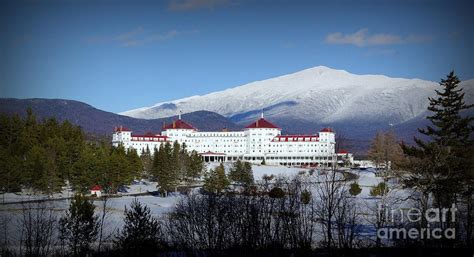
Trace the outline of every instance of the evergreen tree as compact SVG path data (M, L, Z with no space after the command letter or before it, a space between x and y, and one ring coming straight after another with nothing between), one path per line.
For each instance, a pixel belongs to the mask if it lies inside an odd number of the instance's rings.
M143 174L143 164L135 149L131 148L129 148L126 153L127 161L129 168L129 173L130 173L129 177L133 179L136 178L140 178Z
M131 204L130 209L125 208L124 215L124 224L123 228L119 233L116 244L123 251L126 256L152 256L156 255L156 251L159 247L160 241L160 225L157 219L151 215L150 209L145 205L141 204L138 200L134 199Z
M124 148L121 144L118 147L112 150L109 156L110 182L112 191L116 191L119 186L123 185L127 178L127 171L128 169L127 160Z
M85 193L89 191L90 187L94 185L95 179L97 178L96 174L97 164L97 159L96 159L93 146L89 145L85 145L82 150L79 157L78 161L73 164L72 172L70 175L70 181L73 187L76 192Z
M3 192L13 192L20 191L22 183L22 177L25 174L21 174L22 166L22 160L17 156L12 156L6 148L0 147L0 166L3 169L0 173L0 190Z
M174 190L174 186L172 172L171 155L172 157L172 148L169 142L165 144L160 146L159 150L155 152L153 162L152 174L159 184L157 185L162 193L168 192Z
M170 161L170 168L169 173L171 186L174 190L179 183L179 182L184 180L185 174L185 167L186 169L184 157L186 155L186 151L185 149L181 149L181 145L176 140L173 144L172 149Z
M24 162L24 181L26 186L36 191L43 191L49 194L53 192L55 188L51 188L49 183L51 179L55 180L55 178L49 176L53 165L50 160L47 156L45 151L42 147L35 145L30 149Z
M59 191L67 181L79 192L87 192L90 186L97 184L116 190L118 186L129 183L141 175L142 163L135 150L125 151L124 147L110 148L108 142L95 143L85 141L84 135L81 129L67 121L60 123L53 118L44 119L39 123L30 107L27 111L26 118L22 119L17 115L9 116L0 114L0 131L3 135L0 139L0 164L2 168L0 175L0 191L19 191L22 187L50 194Z
M222 163L219 166L214 169L211 169L209 173L206 177L205 180L203 187L206 191L214 193L219 193L226 189L230 184L230 183L225 173L225 169Z
M473 176L472 153L466 150L472 149L473 141L472 135L473 127L471 123L474 117L463 117L461 112L474 106L465 104L463 89L458 87L460 82L455 73L451 72L446 79L442 79L440 83L441 90L436 90L436 97L428 99L430 103L428 109L432 114L426 118L432 123L424 129L419 129L419 132L427 137L428 142L415 137L416 146L402 145L404 153L408 156L410 161L407 167L411 172L409 178L404 181L407 186L416 188L426 195L434 194L438 207L448 206L455 202L458 194L466 193L472 196L473 191Z
M75 256L84 256L89 249L91 244L95 239L97 235L99 226L98 219L94 214L95 205L86 197L78 194L75 195L65 216L60 219L60 236L63 241L66 242Z
M185 181L187 185L194 183L195 181L196 180L200 178L205 167L204 161L203 161L201 157L196 151L192 151L187 158L186 176Z
M109 155L111 152L109 145L102 141L96 149L96 154L95 152L97 162L95 167L97 175L96 176L93 184L97 184L103 187L104 192L108 193L112 192L112 181L110 172L111 168L110 169Z
M141 161L143 166L143 168L146 174L151 174L152 169L153 165L153 160L151 152L148 146L147 146L140 156Z
M250 163L248 162L242 162L238 159L233 165L229 173L229 179L234 182L239 184L247 186L253 184L254 181L253 176L252 168Z
M373 196L384 196L389 192L389 188L386 183L382 182L380 182L377 186L373 187L372 188L370 191L370 195Z
M357 182L355 182L351 184L350 185L349 193L353 196L356 196L360 194L362 190L360 186Z
M242 181L245 185L249 185L254 183L254 179L253 175L252 166L250 162L244 162L244 169Z

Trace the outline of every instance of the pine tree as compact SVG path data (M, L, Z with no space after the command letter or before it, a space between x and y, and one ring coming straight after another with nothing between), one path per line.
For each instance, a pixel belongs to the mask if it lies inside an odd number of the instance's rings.
M147 146L140 156L141 162L142 162L143 168L146 174L151 174L151 172L153 165L153 160L152 155L148 146Z
M185 149L181 149L181 145L176 140L173 144L172 149L170 160L170 168L169 173L171 186L174 190L176 188L180 181L183 181L185 176L185 163L184 161Z
M97 165L97 160L95 156L93 146L89 145L84 145L79 157L78 161L74 163L72 170L71 177L70 181L75 191L83 193L87 193L91 186L97 184L95 180L97 177L96 171Z
M206 191L214 193L219 193L226 189L230 184L230 183L225 173L225 169L222 163L219 166L214 169L211 169L209 173L206 177L205 180L203 187Z
M371 188L370 193L371 196L384 196L388 194L389 190L389 188L385 182L381 182L376 186Z
M129 172L129 178L133 179L140 178L143 174L143 164L135 149L131 148L129 148L126 153L127 160Z
M251 163L247 162L244 162L244 170L242 182L246 185L250 185L254 183L254 179L253 174L252 167Z
M351 184L350 185L349 193L353 196L356 196L360 194L362 190L360 186L357 182L355 182Z
M75 256L84 256L89 249L91 244L96 238L98 231L98 218L94 214L95 205L86 197L78 194L79 195L75 195L65 216L61 218L59 222L60 226L60 236L63 241L65 241L72 251Z
M84 134L80 128L72 125L67 121L59 124L55 118L42 119L39 123L31 108L28 108L26 118L22 119L19 115L8 116L4 115L0 115L0 133L3 135L0 138L0 162L2 169L0 176L0 189L7 191L18 191L23 187L50 194L59 191L66 181L77 181L81 179L84 174L90 176L95 176L96 174L90 172L86 173L78 170L79 165L78 162L86 146L84 139ZM82 163L87 167L87 163Z
M200 178L204 169L204 162L201 157L196 151L192 151L187 158L186 177L186 182L188 185L194 183L195 180Z
M243 163L239 160L235 161L229 172L229 179L232 181L237 183L241 181L241 179L244 167L243 168Z
M251 164L247 162L242 162L238 159L233 165L229 173L229 179L232 181L241 185L247 186L253 184L253 176Z
M131 202L130 209L125 208L124 215L124 224L123 228L119 233L116 243L117 246L122 249L123 253L127 256L153 256L155 255L160 243L160 225L157 219L151 215L150 208L142 204L136 199Z
M39 146L34 145L27 154L24 163L24 176L25 180L24 180L26 187L34 189L36 191L41 191L47 188L46 184L48 179L47 173L47 169L51 166L47 164L48 160L45 152L43 148Z
M472 167L472 152L466 151L468 149L472 149L473 142L472 135L473 127L471 124L473 117L463 117L461 112L473 107L473 105L465 105L464 98L463 88L458 88L460 81L452 71L446 79L442 79L440 83L441 90L435 90L437 96L433 98L428 98L430 103L428 109L432 114L426 118L432 123L424 129L419 129L419 132L427 137L429 141L424 141L418 138L414 139L417 146L412 146L402 145L404 153L409 156L410 162L408 168L411 172L410 177L405 180L405 184L410 187L414 187L422 191L425 195L434 194L438 207L447 206L456 201L456 195L465 192L470 191L472 196L473 185Z
M152 174L159 184L157 185L162 193L165 193L174 190L174 186L172 172L173 167L171 163L172 152L172 148L169 142L165 144L160 146L159 150L155 152L153 162Z
M93 184L97 184L101 186L106 193L112 193L112 181L110 172L111 168L109 160L109 156L111 152L110 147L105 142L101 142L99 146L96 149L96 154L95 152L96 158L96 174L95 180Z

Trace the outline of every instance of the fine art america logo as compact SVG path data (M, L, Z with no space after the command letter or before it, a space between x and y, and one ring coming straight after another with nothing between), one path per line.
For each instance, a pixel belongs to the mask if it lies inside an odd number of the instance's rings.
M424 218L426 222L426 225L417 227L405 228L411 226L399 227L385 227L377 229L377 237L383 239L455 239L455 228L444 228L436 227L436 224L445 224L448 222L455 223L455 218L457 209L453 203L451 208L430 208L423 212L420 208L400 209L390 209L383 205L378 205L378 220L387 222L385 224L403 224L408 225L418 223Z

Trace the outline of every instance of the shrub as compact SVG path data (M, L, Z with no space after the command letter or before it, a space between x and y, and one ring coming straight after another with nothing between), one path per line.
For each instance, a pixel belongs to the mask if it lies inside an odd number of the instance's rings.
M370 191L370 195L373 196L382 196L386 195L389 191L389 188L386 183L382 182L380 182L377 186L373 187Z
M351 184L350 185L349 193L353 196L356 196L360 194L362 190L360 186L357 182L355 182Z
M301 194L300 199L303 204L309 204L309 203L311 200L311 192L310 192L306 190L304 190Z
M275 187L271 189L269 193L269 197L274 198L283 198L285 196L285 192L283 191L284 190L278 187Z

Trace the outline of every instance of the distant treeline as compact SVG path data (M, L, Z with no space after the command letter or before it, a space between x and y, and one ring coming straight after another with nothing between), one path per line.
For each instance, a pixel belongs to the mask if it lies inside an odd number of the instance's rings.
M148 148L140 157L133 148L126 150L121 144L117 147L112 147L109 141L89 141L80 127L72 125L69 121L59 123L54 117L38 121L32 110L28 108L26 117L0 115L0 166L2 170L0 174L0 191L7 192L17 192L23 190L28 190L50 194L58 192L69 183L73 190L77 192L86 192L94 185L99 185L108 193L115 193L120 186L130 184L133 179L139 179L145 177L158 182L161 192L175 191L178 185L189 185L201 176L204 168L204 164L200 156L194 151L188 152L185 145L181 145L176 142L172 145L168 142L152 152Z
M125 151L124 147L112 148L108 142L87 142L81 128L66 121L60 123L54 118L50 118L39 121L29 108L24 119L17 115L12 116L0 115L0 165L3 169L0 173L0 190L7 192L15 192L25 189L43 192L49 194L60 191L68 182L76 192L85 192L93 185L97 184L115 191L119 185L130 183L132 179L139 176L142 170L142 164L138 155L134 150Z

